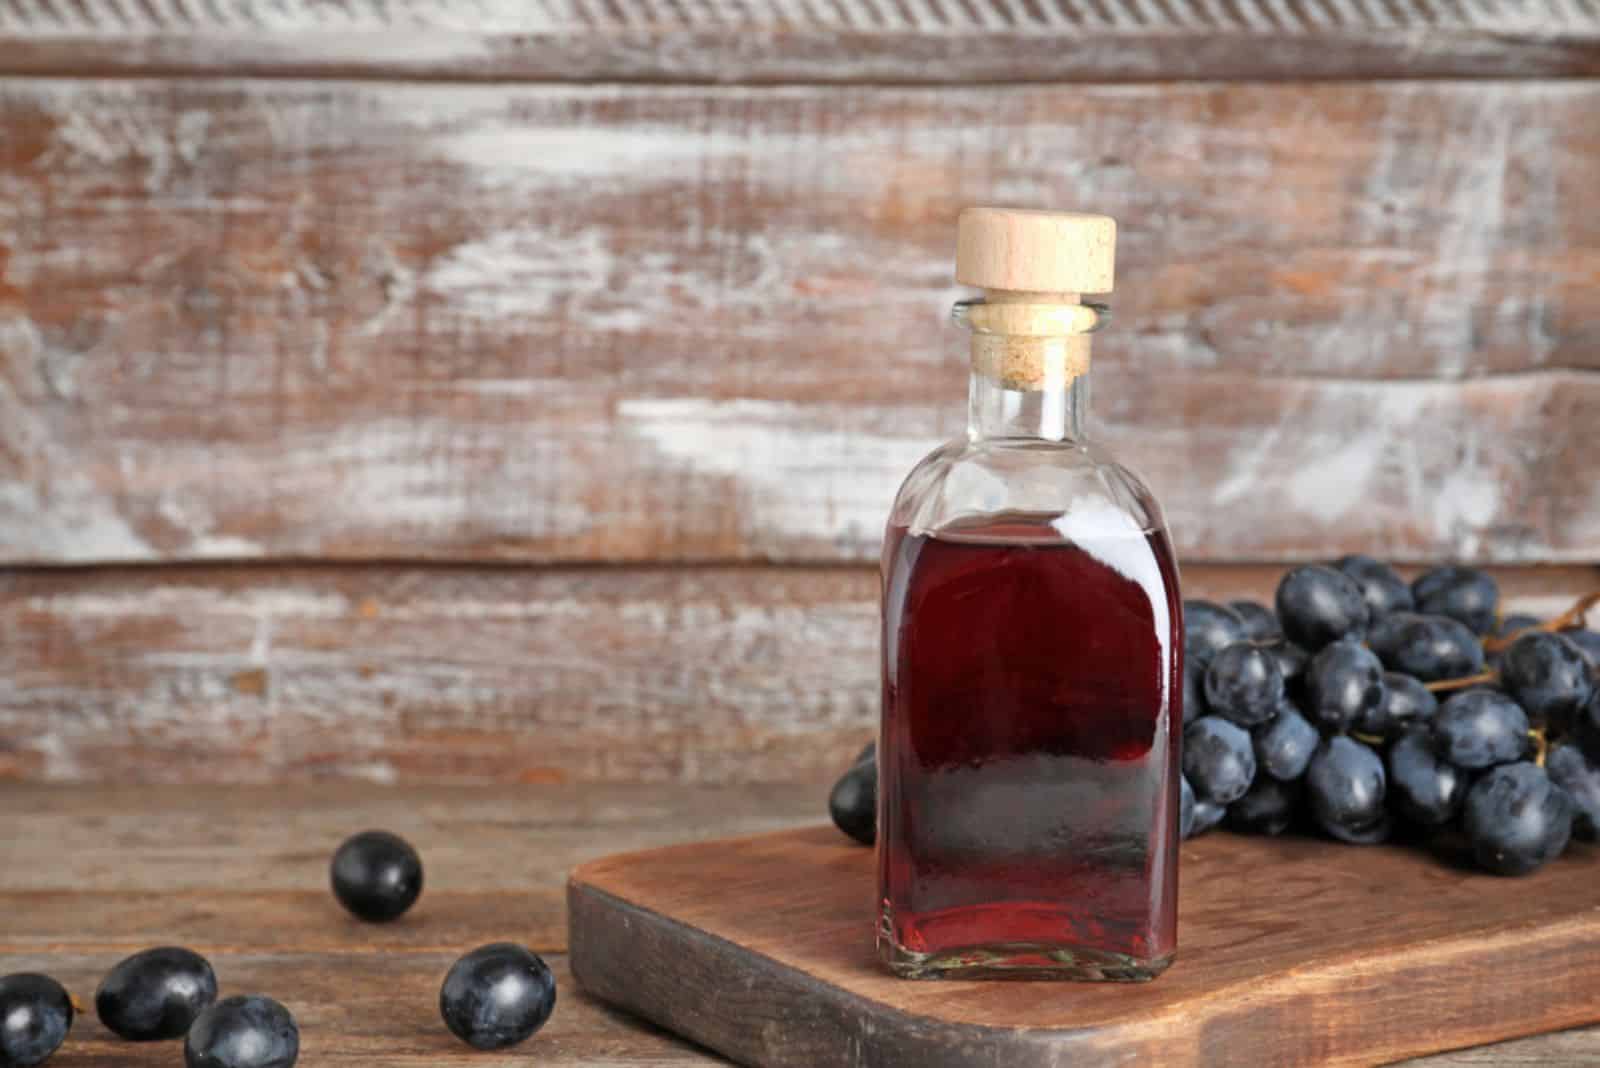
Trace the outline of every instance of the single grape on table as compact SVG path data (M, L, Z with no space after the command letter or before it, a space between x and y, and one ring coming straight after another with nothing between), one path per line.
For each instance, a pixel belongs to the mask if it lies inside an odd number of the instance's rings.
M44 1063L64 1043L74 1018L74 1006L66 990L52 977L34 973L18 973L0 977L0 1068L33 1068Z
M214 1004L199 1016L186 1035L184 1053L187 1068L293 1068L299 1057L299 1030L291 1013L275 999L261 995L232 996Z
M1256 601L1185 600L1185 660L1181 691L1172 695L1185 721L1178 787L1180 829L1186 839L1219 827L1246 834L1313 833L1350 845L1455 835L1487 873L1527 876L1562 856L1570 839L1600 840L1600 635L1582 620L1593 595L1554 620L1504 613L1494 577L1472 567L1431 568L1410 585L1390 566L1371 557L1351 554L1330 564L1295 566L1282 577L1271 609ZM835 786L829 809L841 831L871 845L876 813L876 764L865 752Z
M218 980L210 963L196 952L180 947L158 947L135 954L117 964L103 979L94 997L97 1014L108 1029L129 1041L157 1041L181 1038L187 1034L197 1018L218 999Z
M838 781L830 793L829 802L830 815L835 824L849 836L864 845L873 845L876 840L876 807L878 776L877 764L874 756L861 759Z
M408 911L421 895L423 887L423 867L417 851L401 837L386 831L366 831L353 836L344 842L336 852L331 864L330 881L336 897L352 915L366 922L381 923L393 921Z
M496 943L471 951L452 966L440 991L440 1011L449 1030L464 1042L478 1050L503 1050L527 1040L549 1020L557 1000L554 976L544 960L527 948L511 943Z

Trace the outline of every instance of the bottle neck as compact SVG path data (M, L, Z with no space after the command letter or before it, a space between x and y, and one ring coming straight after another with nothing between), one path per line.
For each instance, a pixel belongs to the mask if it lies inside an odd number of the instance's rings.
M984 301L958 304L956 318L972 330L968 436L970 440L1027 440L1076 443L1086 440L1088 429L1090 334L1104 321L1105 307L1081 303L1077 294L1014 293L989 290Z
M1013 389L975 366L969 377L968 436L970 440L1021 439L1054 442L1082 442L1088 437L1089 377L1087 371L1066 382L1028 390Z

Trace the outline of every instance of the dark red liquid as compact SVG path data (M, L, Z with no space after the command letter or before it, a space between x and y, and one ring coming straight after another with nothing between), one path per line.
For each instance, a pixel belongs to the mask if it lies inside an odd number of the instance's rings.
M939 957L998 946L1070 951L1075 959L1163 961L1176 947L1177 747L1181 718L1181 602L1171 548L1162 532L1067 541L1041 520L1004 517L927 536L891 528L885 552L883 728L880 743L880 885L886 934L898 954ZM1020 950L1009 957L1024 964L1042 955Z

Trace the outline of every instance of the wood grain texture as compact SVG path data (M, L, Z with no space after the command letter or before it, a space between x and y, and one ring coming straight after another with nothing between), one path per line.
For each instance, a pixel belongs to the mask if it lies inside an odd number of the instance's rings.
M333 778L412 783L597 781L814 782L834 776L875 729L879 706L877 578L869 569L585 569L545 572L489 568L181 568L0 573L0 778L90 782L307 782ZM1600 583L1596 569L1569 567L1497 571L1510 604L1548 618ZM1281 569L1189 567L1183 575L1187 596L1270 597Z
M688 1068L725 1062L593 1001L572 982L565 958L565 871L608 852L803 824L816 818L817 788L557 786L405 789L323 784L297 790L0 786L0 807L9 817L0 828L0 974L29 968L55 974L87 1002L104 971L121 956L150 944L180 942L203 947L217 967L226 993L261 989L289 1003L305 1032L307 1064L350 1064L374 1068L451 1064L458 1057L431 1015L439 981L456 954L491 939L516 938L545 952L559 980L558 1011L533 1044L508 1054L473 1054L472 1063L507 1067L529 1062L609 1068L654 1065ZM377 929L344 921L322 889L328 853L352 827L402 829L424 853L429 885L417 909L398 925ZM1600 1030L1545 1036L1427 1059L1428 1068L1494 1064L1579 1064L1600 1061ZM172 1064L174 1047L119 1044L92 1017L80 1020L61 1063L86 1068L136 1068ZM456 894L479 898L483 907L455 913Z
M907 982L880 968L873 947L873 856L828 827L681 846L596 860L575 870L569 888L571 969L586 990L758 1068L804 1068L819 1064L1029 1067L1073 1063L1236 1064L1241 1051L1273 1065L1367 1064L1600 1020L1600 978L1591 966L1600 944L1592 871L1600 853L1584 845L1526 882L1459 869L1393 846L1350 852L1320 840L1210 835L1183 846L1179 960L1159 980L1146 984Z
M503 930L540 952L566 950L564 881L572 866L620 848L672 844L698 833L730 834L814 823L822 803L817 786L755 785L737 790L623 784L478 788L422 787L404 789L322 783L312 788L161 786L44 788L0 784L0 806L13 830L0 837L0 975L9 954L127 952L177 938L199 951L387 956L464 950ZM332 852L347 836L373 827L404 835L425 859L425 894L411 914L379 931L344 914L327 889Z
M1314 558L1361 547L1393 557L1592 560L1600 556L1600 483L1589 476L1589 431L1600 415L1600 218L1590 203L1600 154L1600 83L1535 83L1027 88L988 90L527 88L307 83L18 81L0 91L0 562L157 561L228 558L859 561L874 559L889 499L913 461L961 426L965 365L948 312L955 211L978 200L1096 207L1122 219L1116 326L1096 341L1101 437L1155 486L1186 559Z
M1040 0L926 0L896 5L853 0L801 5L778 0L733 4L687 4L664 0L614 0L606 5L569 0L207 0L0 0L0 58L4 72L411 76L481 79L550 78L691 81L961 82L1072 79L1087 80L1574 75L1600 72L1600 9L1590 0L1472 0L1468 2L1324 0Z

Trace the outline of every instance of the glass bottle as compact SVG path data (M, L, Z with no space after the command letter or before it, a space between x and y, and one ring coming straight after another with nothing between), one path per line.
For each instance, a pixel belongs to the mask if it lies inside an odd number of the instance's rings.
M983 299L957 304L956 319L972 332L968 435L936 449L912 470L894 501L883 551L883 698L879 753L879 956L894 973L908 978L993 976L1121 980L1151 979L1169 965L1175 951L1182 670L1181 607L1177 567L1159 507L1140 479L1087 438L1090 334L1104 323L1108 311L1079 297L1112 290L1115 224L1109 217L979 208L962 213L956 278L985 291Z

